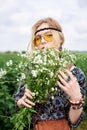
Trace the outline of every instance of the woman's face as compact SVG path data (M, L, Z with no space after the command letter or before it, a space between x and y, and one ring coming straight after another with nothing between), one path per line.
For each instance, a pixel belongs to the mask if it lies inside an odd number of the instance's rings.
M50 48L54 48L59 49L60 48L61 40L60 36L58 32L59 31L52 30L48 29L50 30L42 30L36 33L36 37L35 35L37 42L37 47L40 49ZM45 28L49 28L48 24L46 23L44 23L40 25L37 29L38 30Z

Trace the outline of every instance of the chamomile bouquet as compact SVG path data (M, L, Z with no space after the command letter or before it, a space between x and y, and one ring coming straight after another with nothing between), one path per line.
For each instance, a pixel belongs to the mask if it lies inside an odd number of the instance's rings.
M56 49L47 49L43 50L43 51L36 48L33 52L26 52L25 54L21 54L22 59L17 68L20 76L19 75L17 80L23 82L27 88L31 90L33 93L33 97L32 101L35 102L40 101L40 103L42 103L46 102L47 99L60 91L60 90L56 85L58 78L58 70L61 69L66 68L69 64L73 64L75 61L75 57L70 51L63 49L65 50L60 51ZM20 108L18 112L14 114L11 118L11 122L15 125L14 126L13 130L23 130L27 125L29 130L30 130L31 121L32 119L32 115L33 113L37 113L38 112L34 110L34 107L30 108L23 107L21 108Z

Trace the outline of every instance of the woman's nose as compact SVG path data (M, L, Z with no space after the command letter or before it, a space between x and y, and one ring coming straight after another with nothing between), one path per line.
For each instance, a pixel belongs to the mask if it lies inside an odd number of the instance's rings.
M41 41L42 45L44 43L46 43L46 41L42 36Z

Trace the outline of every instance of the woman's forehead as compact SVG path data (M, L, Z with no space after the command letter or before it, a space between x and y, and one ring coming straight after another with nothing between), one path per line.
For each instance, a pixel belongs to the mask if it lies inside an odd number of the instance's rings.
M48 28L50 26L46 23L42 23L37 29L38 30L45 28Z
M46 23L42 23L37 29L35 33L35 35L39 35L49 31L49 30L44 29L47 28L49 28L49 25Z
M61 29L55 28L56 27L51 27L46 23L42 23L36 30L34 34L35 35L39 34L37 35L39 35L49 31L53 30L57 31L62 32Z

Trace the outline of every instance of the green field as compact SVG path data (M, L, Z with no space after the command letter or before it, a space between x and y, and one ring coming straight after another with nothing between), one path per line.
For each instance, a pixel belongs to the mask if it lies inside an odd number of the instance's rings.
M11 130L12 128L12 124L10 122L10 118L13 113L15 113L16 109L15 103L13 97L12 98L13 94L14 93L15 93L17 89L18 85L16 82L15 83L15 84L12 82L13 78L15 82L15 79L16 72L14 72L14 67L13 65L13 70L10 70L15 73L13 74L11 74L9 70L8 77L6 77L6 80L9 80L10 82L3 83L2 81L0 84L0 105L1 103L0 108L0 121L2 125L0 125L0 130L3 130L1 129L5 130L8 129L6 130ZM11 52L7 52L5 53L0 53L0 68L4 68L6 65L6 61L7 63L10 59L11 60L15 63L17 64L19 61L20 60L21 60L19 56L18 57L16 51L15 53ZM83 71L85 74L87 80L87 52L74 52L77 58L76 63L77 67L80 67ZM76 130L87 130L87 96L86 97L86 103L84 107L84 110L86 114L86 118L85 119ZM87 93L85 94L87 95ZM4 79L3 80L4 82Z

